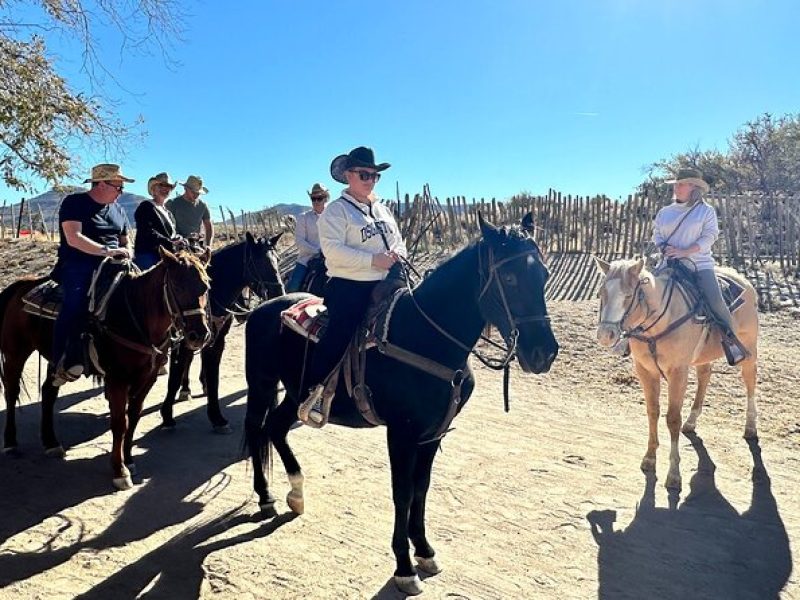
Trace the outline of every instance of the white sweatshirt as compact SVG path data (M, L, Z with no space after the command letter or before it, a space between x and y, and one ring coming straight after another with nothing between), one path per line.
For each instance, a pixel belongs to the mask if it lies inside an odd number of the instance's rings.
M674 202L660 209L656 216L654 224L653 241L660 249L665 242L669 245L681 249L685 249L697 243L701 251L688 257L695 265L698 270L713 269L715 264L712 254L711 249L719 234L717 216L714 208L704 202L699 203L695 209L681 222L682 218L693 208L685 203ZM677 226L677 231L670 237Z
M326 266L329 276L359 281L378 281L385 278L387 271L372 267L372 255L387 251L381 233L385 236L389 249L405 257L407 252L396 222L390 210L376 200L368 205L360 203L344 191L341 197L329 204L323 212L318 221L319 234L322 250L326 260Z
M318 224L319 216L314 210L310 210L303 213L297 217L295 227L295 242L298 251L297 258L297 263L303 265L307 265L308 261L315 255L320 252L321 247L318 230Z

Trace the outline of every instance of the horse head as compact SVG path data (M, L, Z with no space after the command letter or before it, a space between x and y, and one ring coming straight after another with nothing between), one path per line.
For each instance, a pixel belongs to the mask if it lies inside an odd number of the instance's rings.
M246 245L245 256L245 276L247 286L262 298L276 297L285 293L279 270L276 246L278 241L283 234L282 232L270 238L263 238L255 239L251 233L247 231L245 241Z
M639 315L642 305L646 306L646 285L648 280L644 268L644 260L619 260L609 263L595 256L594 258L596 265L605 276L598 294L600 300L599 317L597 336L600 345L607 348L613 348L623 341L623 332L627 331L641 320Z
M183 336L188 347L194 351L199 350L211 337L207 313L208 293L211 284L206 270L211 254L209 249L199 256L183 249L176 254L159 247L161 259L166 269L166 275L164 281L164 294L169 312L178 330Z
M547 372L557 356L559 347L551 328L545 301L544 289L549 273L543 261L543 256L536 242L519 227L509 227L497 228L486 222L479 214L479 220L482 238L478 245L478 253L480 265L481 289L478 301L480 310L484 319L496 326L508 344L515 344L520 365L524 371L538 373Z

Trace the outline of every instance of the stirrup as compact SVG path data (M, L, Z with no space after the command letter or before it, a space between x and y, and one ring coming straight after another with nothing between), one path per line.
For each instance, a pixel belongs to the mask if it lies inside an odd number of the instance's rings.
M730 366L736 366L744 360L749 357L749 353L737 339L723 338L721 342L726 359Z
M308 426L318 429L323 427L327 422L327 413L323 401L324 385L318 384L309 390L309 394L306 400L299 405L297 413L298 419Z
M76 364L69 367L70 368L64 369L62 365L57 368L53 378L52 385L56 387L59 387L66 383L75 381L80 378L84 371L84 367L80 364Z

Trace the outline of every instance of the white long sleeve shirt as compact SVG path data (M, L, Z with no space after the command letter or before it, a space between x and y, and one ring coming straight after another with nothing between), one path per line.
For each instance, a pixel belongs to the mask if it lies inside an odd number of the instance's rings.
M407 252L396 222L390 210L385 206L376 201L369 204L362 204L345 192L342 196L328 205L320 217L318 224L321 247L326 260L326 266L329 276L359 281L379 281L386 277L387 271L375 268L371 265L373 255L387 250L381 235L383 233L391 251L406 257Z
M654 224L653 241L660 250L666 241L668 245L681 249L686 249L696 244L700 247L700 251L688 257L695 265L698 270L713 269L715 265L711 249L719 234L717 215L713 207L702 201L681 223L682 218L693 208L685 203L674 202L660 209L656 216Z
M321 250L321 246L318 229L318 222L320 215L312 210L303 213L297 217L295 227L295 242L297 249L297 264L307 265L309 260Z

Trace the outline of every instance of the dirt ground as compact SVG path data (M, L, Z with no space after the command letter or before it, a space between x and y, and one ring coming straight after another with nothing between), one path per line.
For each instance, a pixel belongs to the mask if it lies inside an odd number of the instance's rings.
M763 315L759 385L759 443L743 441L745 395L735 370L717 364L695 439L683 438L681 449L684 489L680 498L670 498L662 485L668 462L668 432L661 418L658 481L648 480L638 468L647 443L645 408L628 360L606 354L594 343L595 303L555 302L549 305L561 352L550 374L538 376L512 372L511 413L503 413L501 374L477 367L477 389L435 461L427 518L429 538L444 569L440 575L425 578L423 598L471 600L526 598L800 598L800 587L792 552L800 540L800 369L797 357L799 322L786 313ZM58 405L57 428L68 455L63 459L45 458L38 440L37 360L30 360L26 376L29 395L18 410L20 454L0 456L0 599L96 598L401 599L391 579L394 563L390 545L393 515L384 430L298 429L289 435L306 475L306 513L295 518L282 500L289 487L278 462L272 485L279 499L277 518L262 519L251 489L251 472L240 454L246 391L243 370L243 327L232 332L223 364L221 396L235 433L227 436L212 434L201 397L176 405L177 430L161 431L158 409L167 382L161 377L147 401L135 452L139 473L130 492L113 492L108 457L110 442L107 407L101 390L85 380L66 386Z

